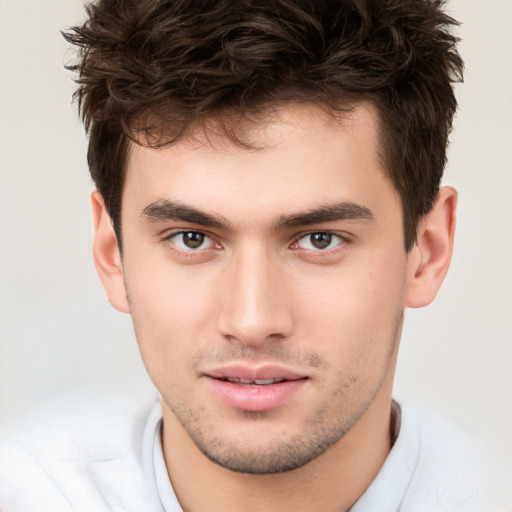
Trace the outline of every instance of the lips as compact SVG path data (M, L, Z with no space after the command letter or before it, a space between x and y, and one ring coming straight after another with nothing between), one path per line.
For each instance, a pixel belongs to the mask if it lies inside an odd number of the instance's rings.
M226 405L235 409L254 412L267 411L278 408L290 401L292 397L300 391L308 380L307 376L289 370L278 366L266 366L255 368L237 365L209 370L203 374L214 394Z
M225 378L221 378L220 380L233 383L247 385L259 385L261 386L274 384L287 381L283 378L261 379L254 379L256 380L233 377L227 377Z
M290 381L305 378L306 376L283 367L275 365L266 365L254 368L242 365L231 365L223 367L211 369L204 372L207 376L218 379L225 380L238 380L244 383L250 382L271 380Z

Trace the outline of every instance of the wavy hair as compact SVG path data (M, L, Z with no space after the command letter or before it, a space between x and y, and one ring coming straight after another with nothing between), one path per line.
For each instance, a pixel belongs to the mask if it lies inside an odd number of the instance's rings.
M462 80L463 64L456 47L458 39L450 32L456 22L444 12L442 1L426 0L99 0L88 5L86 22L63 33L66 40L78 48L77 58L66 67L76 73L77 88L74 96L89 136L88 162L92 178L103 198L121 244L120 209L129 139L154 147L174 144L205 120L218 119L226 137L238 144L245 144L236 129L236 120L256 118L273 106L288 102L304 102L316 104L335 115L360 102L371 102L378 112L381 149L389 176L401 197L406 251L414 244L418 222L429 211L438 192L446 160L448 137L456 107L453 83Z

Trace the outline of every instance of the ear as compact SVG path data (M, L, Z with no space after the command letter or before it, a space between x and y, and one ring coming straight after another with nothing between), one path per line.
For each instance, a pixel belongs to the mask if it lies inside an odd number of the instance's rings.
M408 256L409 271L406 298L406 306L413 308L426 306L434 300L443 282L449 267L452 254L456 220L457 192L451 187L442 187L430 212L423 218L418 227L417 238L414 246Z
M96 189L91 195L91 201L94 231L93 255L96 269L108 299L111 305L120 312L129 313L129 305L127 300L122 262L116 235L115 234L110 216L105 206L103 198Z

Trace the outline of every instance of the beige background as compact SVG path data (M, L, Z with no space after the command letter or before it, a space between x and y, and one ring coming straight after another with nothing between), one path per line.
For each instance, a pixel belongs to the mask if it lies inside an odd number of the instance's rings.
M129 318L110 309L97 280L91 258L91 228L88 199L91 186L85 163L86 139L69 101L74 87L62 64L70 56L58 31L79 21L84 13L79 0L0 0L0 422L10 421L67 393L77 397L101 392L146 395L153 392L137 353ZM425 402L484 439L494 448L512 461L512 67L512 0L451 0L448 5L450 13L463 22L461 51L466 61L466 83L457 89L460 107L453 134L445 182L457 187L460 193L459 223L452 269L437 301L427 309L408 312L396 382L396 396Z

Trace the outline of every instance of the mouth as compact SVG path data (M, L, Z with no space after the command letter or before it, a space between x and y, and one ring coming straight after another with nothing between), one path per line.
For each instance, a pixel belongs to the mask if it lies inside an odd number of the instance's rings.
M227 406L238 410L256 412L267 411L278 408L290 402L293 397L300 392L308 381L310 377L276 366L263 366L255 369L243 366L230 366L222 368L214 369L203 374L214 394Z
M219 379L219 380L236 384L247 385L265 386L269 385L278 384L282 382L287 382L290 380L283 378L256 379L255 380L236 377L223 377Z

